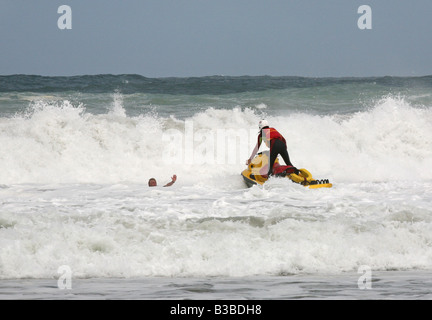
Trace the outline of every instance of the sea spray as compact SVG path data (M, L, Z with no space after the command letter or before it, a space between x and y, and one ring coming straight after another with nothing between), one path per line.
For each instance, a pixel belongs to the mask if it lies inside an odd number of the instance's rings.
M0 122L0 138L2 145L0 153L0 163L4 169L0 174L0 179L3 183L44 182L93 182L98 183L122 181L140 182L146 180L149 176L160 175L167 171L188 177L188 183L204 181L213 177L213 173L218 172L230 176L238 175L254 146L258 132L256 124L260 118L253 109L237 107L230 110L209 108L184 120L162 117L152 113L129 117L123 108L121 95L116 94L112 105L106 114L91 114L81 105L74 105L69 101L56 102L38 101L33 103L26 113L10 118L3 118ZM343 116L334 115L320 116L301 112L277 117L268 115L268 122L285 136L291 159L295 166L305 168L316 174L344 181L387 181L412 178L428 180L432 178L429 168L432 164L432 113L430 109L413 107L402 98L385 97L367 110ZM199 172L199 176L192 178L193 173Z

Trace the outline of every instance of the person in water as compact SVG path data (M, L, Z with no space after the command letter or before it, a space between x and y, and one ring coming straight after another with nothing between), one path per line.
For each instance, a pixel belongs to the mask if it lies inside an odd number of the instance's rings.
M155 178L150 178L148 182L149 187L153 187L157 186L157 182ZM173 180L165 185L164 186L164 187L168 187L173 185L176 181L177 177L176 175L173 175L171 179Z
M267 120L261 120L259 123L259 128L260 130L257 143L252 153L250 158L246 161L246 165L249 165L259 150L260 146L263 141L270 148L270 152L269 167L267 176L269 177L273 175L273 169L274 163L276 159L279 154L281 155L286 165L294 168L294 172L298 174L298 170L292 165L287 149L286 140L276 129L269 127Z

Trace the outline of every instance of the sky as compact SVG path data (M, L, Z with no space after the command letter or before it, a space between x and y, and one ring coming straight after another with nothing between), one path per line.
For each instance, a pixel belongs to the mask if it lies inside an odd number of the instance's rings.
M138 74L148 77L183 77L221 75L233 76L252 75L327 77L400 76L420 76L432 74L432 0L235 0L10 0L0 0L0 75L27 74L54 76L65 76L91 74ZM62 4L71 8L71 29L59 29L58 20L65 22L63 12L57 11ZM365 12L357 12L361 5L369 5L372 19L363 20ZM358 20L372 22L371 29L359 29Z

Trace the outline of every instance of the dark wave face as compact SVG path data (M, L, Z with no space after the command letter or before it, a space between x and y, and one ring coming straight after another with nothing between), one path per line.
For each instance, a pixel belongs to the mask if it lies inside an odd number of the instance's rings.
M12 75L8 76L0 76L0 92L53 92L76 91L87 93L99 93L119 91L125 94L141 93L164 94L178 94L195 95L206 94L215 95L272 90L296 88L309 88L348 84L355 85L361 85L369 83L390 88L432 88L432 76L418 77L382 77L360 78L315 78L293 77L249 76L232 77L220 76L177 78L148 78L138 75L89 75L65 77L52 77L32 75Z

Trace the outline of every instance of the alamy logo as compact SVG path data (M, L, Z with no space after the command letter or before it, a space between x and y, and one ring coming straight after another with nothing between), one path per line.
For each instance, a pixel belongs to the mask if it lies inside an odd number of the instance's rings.
M58 288L62 290L67 289L72 289L72 273L71 268L67 265L63 265L58 268L57 273L61 274L57 282L58 286Z
M256 141L256 130L238 129L194 129L194 121L186 120L184 124L184 131L176 129L170 129L164 132L162 139L165 149L165 156L163 160L166 164L177 163L181 162L185 164L234 164L243 163L249 154L248 146Z
M62 14L59 18L57 22L57 25L60 30L68 29L72 29L72 11L71 7L66 5L63 5L59 7L57 12L58 14Z
M361 30L370 29L368 30L372 29L372 10L370 6L366 5L363 5L358 8L358 14L362 14L362 16L360 16L357 22L358 28Z
M367 289L372 289L372 271L370 267L365 265L363 265L358 268L358 273L362 273L358 280L358 288L362 290Z

